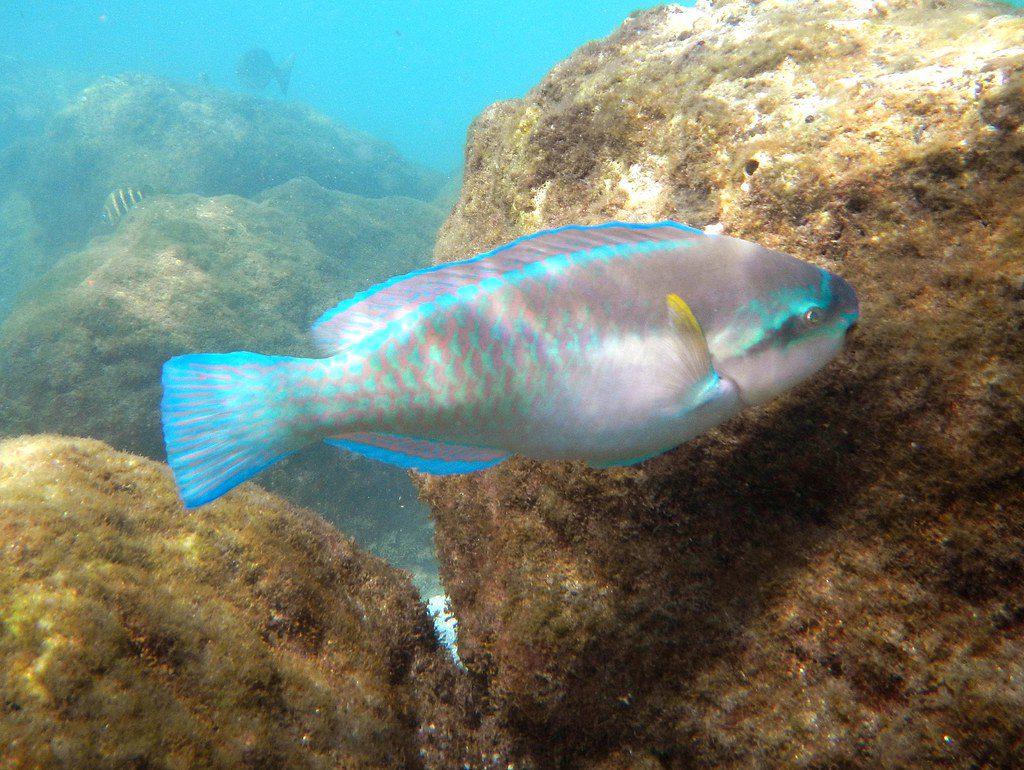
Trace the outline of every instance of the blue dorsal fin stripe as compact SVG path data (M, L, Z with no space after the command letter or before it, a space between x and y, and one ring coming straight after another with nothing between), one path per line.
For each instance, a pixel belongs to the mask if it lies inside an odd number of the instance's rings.
M575 262L629 255L639 250L676 247L681 238L692 236L712 237L702 231L674 222L666 221L652 224L636 224L613 222L592 226L570 225L525 236L493 250L468 259L427 268L390 279L355 295L325 313L313 324L312 331L316 344L325 355L333 355L358 342L370 334L383 329L412 310L429 306L445 295L457 295L464 287L473 286L479 291L491 291L508 283L511 274L519 273L529 266L545 260L552 260L552 267L564 268Z
M445 475L467 473L483 469L499 463L508 458L508 453L498 450L464 446L391 434L369 433L354 433L326 439L325 443L404 468L437 475Z

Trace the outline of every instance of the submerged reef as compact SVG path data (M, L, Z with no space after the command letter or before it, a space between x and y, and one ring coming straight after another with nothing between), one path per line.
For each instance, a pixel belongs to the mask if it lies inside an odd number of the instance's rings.
M481 114L470 131L462 195L437 244L438 261L464 258L540 228L601 221L674 219L756 241L837 271L857 287L863 315L843 354L825 372L781 399L640 466L599 471L577 464L513 460L475 475L418 480L434 511L443 582L459 622L459 655L480 686L482 731L494 737L501 762L540 768L943 767L1024 766L1024 212L1024 18L1006 6L968 2L762 0L661 7L634 15L611 37L584 46L520 100L498 103Z
M382 561L365 554L317 516L248 485L194 514L182 511L167 467L137 456L117 452L94 440L41 436L0 441L0 676L0 753L5 768L246 767L305 768L426 768L441 740L453 668L433 636L431 623L409 580Z
M80 246L88 232L103 225L100 217L106 197L114 189L131 187L147 194L192 193L207 196L234 194L249 197L296 177L308 176L326 188L367 196L407 195L428 201L440 192L441 175L406 161L389 144L331 121L305 105L264 99L142 75L100 77L50 120L42 134L16 142L0 152L0 196L17 191L31 201L34 213L44 230L48 250Z
M441 209L419 200L399 197L372 199L322 188L310 179L297 179L262 193L255 201L235 196L151 196L119 221L113 233L94 238L85 248L64 258L28 291L0 324L0 435L47 432L89 436L156 459L164 459L159 410L161 365L170 356L191 352L247 349L282 355L314 355L308 326L323 312L371 284L423 266L442 218ZM397 501L396 484L407 484L400 470L327 448L287 459L260 481L297 503L315 508L367 546L416 572L418 585L433 593L439 592L428 521L407 488L408 501Z
M259 202L236 196L202 197L191 195L151 197L121 222L113 234L94 238L84 249L63 259L27 292L0 327L0 434L55 432L90 436L151 457L163 456L159 425L160 367L168 357L188 352L246 349L284 355L314 355L308 328L321 313L370 284L421 266L442 215L431 205L408 198L371 199L324 189L308 179L299 179L264 193Z

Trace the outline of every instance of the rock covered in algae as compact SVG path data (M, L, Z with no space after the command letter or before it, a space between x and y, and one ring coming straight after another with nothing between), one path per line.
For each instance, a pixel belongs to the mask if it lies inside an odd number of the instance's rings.
M368 196L405 195L428 200L437 194L443 182L440 175L404 160L393 147L377 139L334 122L304 105L270 100L166 80L146 75L102 77L80 93L74 102L51 119L42 135L16 143L0 154L0 191L17 190L28 196L47 233L49 245L79 244L90 226L99 226L106 196L113 189L132 187L148 194L193 193L207 196L235 194L249 197L296 177L308 176L327 188Z
M308 328L321 313L371 284L424 265L442 216L439 209L422 201L398 197L372 199L325 189L309 179L297 179L262 193L256 202L238 197L154 196L121 220L112 235L100 237L53 268L0 323L0 435L43 432L85 435L161 460L164 455L159 421L160 371L164 360L180 353L245 349L275 354L314 355ZM290 457L260 480L295 503L315 508L375 552L414 572L425 591L438 592L429 524L401 470L330 449Z
M838 362L787 396L641 466L609 470L516 460L472 476L421 480L435 514L443 578L460 624L459 654L486 691L484 724L505 735L503 760L534 767L966 767L1024 765L1024 260L1024 19L1006 6L959 2L761 1L663 7L634 15L610 38L584 46L520 100L496 104L482 114L471 129L462 197L438 240L439 260L459 259L543 227L617 219L646 221L670 218L754 240L835 270L857 287L862 320Z
M345 298L389 276L421 266L441 216L432 205L406 198L371 199L327 190L304 178L266 192L260 203L239 197L160 196L149 199L122 222L113 234L93 239L86 248L65 258L31 289L0 327L0 433L51 432L90 436L153 457L162 457L159 421L160 367L169 356L196 351L254 350L281 355L313 355L308 328L319 315Z
M421 603L408 580L378 559L366 555L313 513L291 506L251 485L194 514L180 508L167 467L90 440L42 436L0 441L0 751L4 767L387 768L420 766L421 723L438 711L426 705L445 667Z

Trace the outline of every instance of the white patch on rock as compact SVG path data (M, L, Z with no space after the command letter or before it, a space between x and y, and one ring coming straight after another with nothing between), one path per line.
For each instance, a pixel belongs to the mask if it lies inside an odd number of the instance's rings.
M625 175L621 176L617 187L627 194L626 208L633 212L653 213L657 208L657 204L664 192L664 185L655 179L651 171L639 163L635 163L630 166Z
M667 34L675 36L692 33L694 28L695 23L703 14L695 8L679 6L668 6L669 13L666 15L664 29Z

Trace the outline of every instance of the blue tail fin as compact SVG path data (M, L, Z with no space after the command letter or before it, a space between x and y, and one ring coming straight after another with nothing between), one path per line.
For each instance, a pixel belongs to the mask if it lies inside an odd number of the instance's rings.
M162 380L164 391L161 406L163 429L168 461L186 507L197 507L213 500L299 447L279 412L280 369L296 359L264 356L246 352L226 354L193 354L173 358L164 363Z

